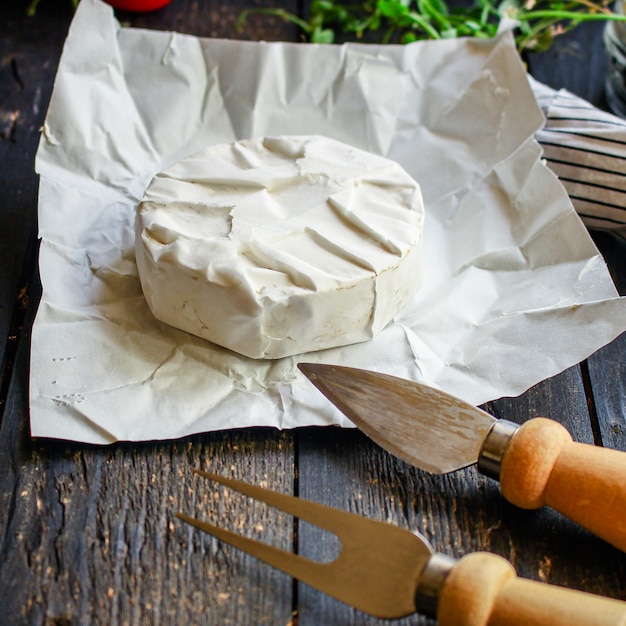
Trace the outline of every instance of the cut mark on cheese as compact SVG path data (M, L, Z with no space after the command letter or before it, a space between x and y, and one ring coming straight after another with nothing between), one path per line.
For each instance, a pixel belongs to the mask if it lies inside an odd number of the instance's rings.
M260 267L263 267L286 274L290 279L294 286L311 291L316 291L317 287L315 283L307 273L311 273L314 267L293 256L283 253L280 249L269 246L258 240L253 240L240 252Z
M195 176L188 178L181 183L178 177L172 172L157 175L154 180L163 180L178 181L183 185L198 185L204 188L203 191L213 195L220 191L226 191L230 194L239 195L247 194L256 189L261 190L266 189L267 185L259 181L252 179L243 181L235 176L230 177L225 175L219 177L210 175L204 176Z
M369 226L366 222L359 218L351 209L340 202L335 197L331 196L328 199L329 206L344 220L348 221L354 228L359 230L372 240L389 252L397 256L402 256L402 250L377 231Z
M262 139L262 145L271 152L275 153L292 160L296 160L304 157L306 148L306 145L299 141L295 141L290 137L280 137L266 137Z
M171 231L171 230L159 224L156 224L145 229L142 236L146 239L150 239L160 245L165 246L174 242L177 238L179 234Z
M363 268L372 272L376 273L376 268L366 259L361 256L352 253L347 249L338 244L335 243L314 228L311 227L306 229L306 233L310 235L313 240L321 247L335 255L348 261L356 266Z

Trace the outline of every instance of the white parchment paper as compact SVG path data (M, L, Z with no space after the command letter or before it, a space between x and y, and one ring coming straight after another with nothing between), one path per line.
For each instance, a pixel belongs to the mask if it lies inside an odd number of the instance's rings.
M619 299L603 262L560 184L541 161L541 151L532 136L544 123L509 33L492 41L454 40L398 46L345 45L328 46L201 39L180 34L121 28L109 7L98 0L81 1L66 41L35 165L40 175L39 219L41 240L40 265L43 293L32 335L30 398L32 435L97 443L174 438L202 431L261 425L284 427L350 423L296 370L297 361L318 361L362 367L424 381L478 404L501 396L514 395L582 360L626 329L626 299ZM134 207L153 175L175 161L207 145L251 136L321 133L397 160L421 183L427 209L424 286L405 311L372 342L274 361L249 360L157 322L150 314L140 288L133 252Z

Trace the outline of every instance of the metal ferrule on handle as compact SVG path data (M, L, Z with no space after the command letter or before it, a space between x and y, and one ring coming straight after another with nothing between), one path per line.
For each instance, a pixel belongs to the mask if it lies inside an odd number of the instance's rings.
M502 461L505 451L511 439L520 427L518 424L505 420L497 420L493 425L486 437L483 443L478 459L477 465L478 471L487 476L494 479L499 480Z
M420 577L418 588L416 590L415 599L416 609L420 613L430 617L436 617L441 592L448 576L457 561L452 558L440 553L435 553L428 560Z

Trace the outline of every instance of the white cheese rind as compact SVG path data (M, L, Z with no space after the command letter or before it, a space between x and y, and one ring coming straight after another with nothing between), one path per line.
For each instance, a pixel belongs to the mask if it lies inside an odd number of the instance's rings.
M254 139L210 147L177 163L153 179L136 211L136 257L143 290L152 313L161 321L252 358L276 358L365 341L379 333L403 307L419 286L421 271L421 245L424 211L419 185L396 162L321 136L293 136Z

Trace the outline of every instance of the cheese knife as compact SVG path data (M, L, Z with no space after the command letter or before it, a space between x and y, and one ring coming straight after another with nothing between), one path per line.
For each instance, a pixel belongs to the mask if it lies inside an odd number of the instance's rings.
M379 445L402 460L431 473L444 474L476 463L479 472L499 481L502 494L512 504L525 509L534 509L548 505L618 548L626 551L626 452L572 441L569 431L556 421L540 417L531 419L521 425L505 420L499 420L482 410L449 394L423 384L380 373L342 366L299 362L298 367L311 382L361 430Z

